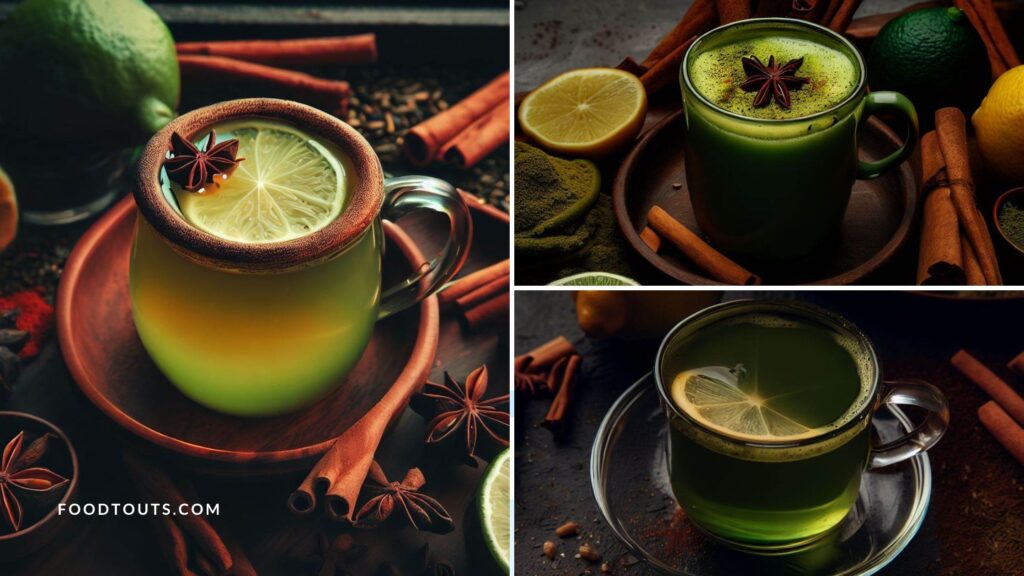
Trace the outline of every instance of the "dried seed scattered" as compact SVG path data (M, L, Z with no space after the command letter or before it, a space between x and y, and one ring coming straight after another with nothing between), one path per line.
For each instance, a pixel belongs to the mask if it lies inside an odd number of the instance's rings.
M580 529L580 525L574 521L568 521L555 530L556 535L560 538L566 538L574 536L578 534Z
M545 541L543 544L543 552L544 556L550 560L554 560L557 550L557 545L552 541Z
M579 556L586 561L593 563L599 562L601 559L601 555L599 551L588 543L585 543L579 547Z

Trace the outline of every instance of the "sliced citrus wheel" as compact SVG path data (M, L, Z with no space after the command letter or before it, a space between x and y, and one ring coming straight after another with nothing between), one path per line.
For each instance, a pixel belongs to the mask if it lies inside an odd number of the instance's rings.
M505 574L509 574L509 561L511 540L510 523L511 490L510 485L510 450L506 449L495 458L490 465L480 489L478 501L478 514L488 548L493 558L499 565Z
M677 406L704 426L736 439L764 442L786 442L815 436L821 433L820 429L807 426L781 412L777 406L773 406L773 400L780 397L762 397L755 392L748 392L740 387L739 380L743 370L742 366L731 368L719 366L684 371L677 375L672 385L672 396Z
M4 171L0 168L0 253L12 243L16 235L18 222L18 215L17 202L12 182Z
M239 140L238 157L244 158L229 178L214 192L194 193L175 187L174 191L183 215L195 226L222 238L239 242L256 243L287 241L318 230L333 220L340 213L344 200L344 169L336 157L320 143L301 133L284 126L257 126L234 129L230 136Z
M580 273L557 280L549 284L552 286L635 286L640 284L634 280L617 274L605 272L596 271Z
M624 147L636 137L644 121L647 105L645 89L637 77L621 70L606 68L589 68L569 71L550 80L529 94L521 104L518 114L519 123L524 132L546 149L572 156L598 157L605 156Z

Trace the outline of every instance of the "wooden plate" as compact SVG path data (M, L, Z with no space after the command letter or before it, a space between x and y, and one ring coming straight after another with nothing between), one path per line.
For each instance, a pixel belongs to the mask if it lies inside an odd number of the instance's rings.
M798 270L781 271L753 269L768 284L852 284L888 261L907 239L915 214L917 202L917 186L909 163L903 163L900 167L874 180L856 180L842 225L839 240L831 252ZM612 190L615 214L621 231L636 251L660 271L683 283L697 285L721 284L715 280L705 276L671 246L663 247L659 253L654 252L639 238L639 232L646 223L646 213L657 204L694 231L699 230L690 202L684 168L682 111L677 111L664 119L647 133L627 156L615 177ZM861 157L870 160L881 158L899 146L901 141L889 128L872 117L860 131Z
M354 423L399 379L426 379L436 354L439 329L439 310L435 297L377 324L368 347L354 370L344 378L329 396L302 411L269 418L240 418L219 413L196 404L178 391L155 366L143 348L131 318L128 281L129 257L137 209L130 196L96 222L77 244L66 265L58 292L57 325L62 352L74 379L91 402L117 424L141 440L185 459L187 464L209 473L266 475L302 469L325 452L335 437ZM388 244L400 250L388 250L384 260L385 286L408 274L413 265L424 261L416 246L398 226L385 222Z

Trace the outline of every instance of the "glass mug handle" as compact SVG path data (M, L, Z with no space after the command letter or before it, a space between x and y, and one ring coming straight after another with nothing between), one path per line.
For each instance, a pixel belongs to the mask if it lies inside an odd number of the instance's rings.
M937 443L947 429L950 419L950 414L946 398L938 388L924 381L908 380L885 381L885 390L881 401L886 404L897 405L910 405L919 407L929 412L924 420L911 431L900 438L877 447L872 447L869 469L876 469L902 461L929 449Z
M426 210L438 212L447 216L450 224L448 238L439 253L407 278L382 293L378 317L382 319L407 308L436 292L459 271L468 254L472 235L472 221L468 208L457 190L447 182L427 176L402 176L386 179L384 183L384 204L381 211L382 217L393 222L410 213Z
M908 124L908 134L906 140L900 148L896 151L878 161L858 161L857 178L862 179L872 179L877 177L906 160L914 150L919 136L919 128L918 117L914 106L904 95L894 92L881 91L869 93L865 98L863 118L880 111L892 111L904 117Z

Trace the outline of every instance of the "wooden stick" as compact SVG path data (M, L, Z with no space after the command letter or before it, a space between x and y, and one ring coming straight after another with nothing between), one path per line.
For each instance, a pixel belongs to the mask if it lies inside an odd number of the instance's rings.
M954 203L960 223L975 252L988 285L1002 285L1002 278L991 237L984 221L977 208L969 162L965 119L963 114L958 108L948 107L937 111L935 117L936 132L945 163Z
M676 220L660 207L654 206L648 214L648 224L664 239L675 246L700 268L719 281L736 285L759 285L762 279L743 268L710 246L682 224Z
M951 359L952 365L970 380L980 387L1010 415L1019 423L1024 424L1024 399L1019 395L1004 381L980 362L964 350L960 350Z
M1010 418L1008 414L997 404L993 401L989 401L978 409L978 416L984 426L1003 447L1008 450L1018 462L1024 465L1024 429Z

